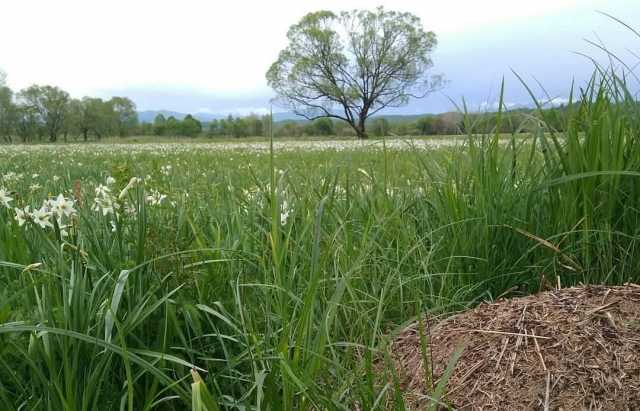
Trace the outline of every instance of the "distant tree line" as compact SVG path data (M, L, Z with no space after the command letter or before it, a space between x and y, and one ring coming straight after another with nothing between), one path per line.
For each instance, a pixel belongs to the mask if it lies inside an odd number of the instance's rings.
M115 96L106 101L99 98L85 97L81 99L74 99L65 91L58 87L34 85L16 92L6 86L6 74L0 70L0 131L0 137L10 143L16 138L23 142L40 141L56 142L61 138L66 141L70 136L75 140L81 137L86 141L90 138L100 139L105 136L116 135L123 137L136 133L138 120L135 104L129 98Z
M202 133L203 129L202 123L189 114L184 119L179 120L172 116L168 118L161 114L158 114L154 120L154 123L142 122L139 127L138 135L153 136L186 137L194 137L198 136Z
M271 116L251 114L243 117L229 115L223 119L216 119L204 124L190 114L180 120L173 117L166 118L160 113L152 123L146 122L139 123L135 103L126 97L115 96L108 100L86 97L75 99L59 87L34 85L16 92L6 86L6 74L0 69L0 137L8 142L57 141L70 139L87 141L91 139L99 140L106 136L117 136L124 137L133 135L180 137L238 138L254 136L269 136L272 124ZM498 125L498 112L470 114L467 123L459 112L451 112L435 115L428 115L410 120L390 121L384 117L375 117L368 120L367 129L370 136L422 136L455 135L467 133L469 123L473 134L495 132L498 127L500 133L529 133L536 127L551 127L557 131L564 132L566 107L562 106L541 111L537 109L520 109L503 112ZM351 125L344 121L324 117L311 121L286 121L273 124L274 137L333 136L356 137L356 133ZM576 104L578 110L582 105Z
M562 107L546 109L541 112L536 109L520 109L502 112L500 122L500 126L498 131L498 114L494 112L475 114L469 114L468 119L471 126L470 132L474 134L499 132L504 134L519 133L531 133L535 127L552 127L554 131L564 132L566 107ZM468 130L462 114L458 112L449 112L436 115L428 115L410 120L389 121L386 117L374 117L368 121L367 126L369 136L438 136L467 134ZM279 137L330 136L357 137L356 133L348 123L343 121L333 121L328 118L321 118L311 122L302 122L291 120L274 124L274 136ZM268 122L263 129L268 131ZM543 115L547 121L542 123Z

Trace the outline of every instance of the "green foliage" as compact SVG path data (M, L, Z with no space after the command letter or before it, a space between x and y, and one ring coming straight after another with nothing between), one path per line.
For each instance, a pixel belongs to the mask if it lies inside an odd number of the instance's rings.
M167 131L167 127L166 123L167 121L164 116L165 115L159 114L155 117L153 125L153 134L158 136L162 136L166 135Z
M209 125L209 131L208 133L209 137L213 137L218 136L220 131L219 128L219 124L217 119L213 119Z
M320 118L316 119L313 123L313 130L315 135L322 136L330 136L335 134L334 126L333 121L329 118L323 117L325 118Z
M421 118L417 122L417 127L421 135L436 135L436 118L433 116L426 116Z
M168 134L172 136L179 136L181 129L181 122L171 115L167 120L166 123L166 129Z
M113 117L116 136L124 137L133 133L138 123L138 118L135 103L130 99L126 97L120 97L114 96L107 102L112 108L114 117Z
M230 135L230 131L232 130L233 124L233 122L229 123L227 119L221 119L219 122L219 135L226 136Z
M389 123L386 118L378 117L371 121L370 131L372 135L377 136L386 136L389 131Z
M9 142L13 141L11 137L14 131L14 126L16 114L16 108L13 102L13 93L11 89L3 85L2 84L2 73L0 70L0 136Z
M262 136L264 133L264 128L262 119L256 118L253 121L253 125L254 131L253 135L256 136Z
M279 128L278 133L279 136L292 137L299 137L302 133L302 127L299 122L293 121L287 121Z
M316 135L316 130L313 123L307 122L309 123L302 124L300 128L301 128L301 134L305 136L312 136Z
M249 125L247 121L243 118L236 118L232 120L232 133L234 137L245 137L249 135Z
M189 137L193 137L199 135L202 131L202 125L200 121L195 119L189 114L181 121L180 128L180 134Z
M138 134L144 136L149 136L153 134L153 124L148 122L143 122L139 125L138 130Z
M23 103L20 103L15 106L14 130L23 142L28 142L33 140L35 136L39 134L40 126L38 114L36 112L33 108Z
M442 75L428 76L428 71L434 66L430 56L437 43L435 34L423 29L419 18L413 14L389 11L379 6L375 12L354 10L337 15L329 11L321 11L307 14L287 32L289 43L286 49L280 52L278 60L272 64L266 75L269 86L275 90L277 104L311 120L321 117L330 117L342 120L351 125L359 137L366 137L365 124L366 119L386 107L400 107L406 105L411 97L424 97L443 85Z
M88 141L89 137L92 136L99 140L104 136L109 134L110 129L112 128L114 116L111 105L98 98L84 97L81 101L73 100L71 106L71 113L73 114L78 131L83 135L83 140Z
M19 101L30 110L33 110L46 125L49 137L49 141L56 142L59 134L69 113L70 97L68 93L57 87L32 85L31 87L21 90L18 97Z

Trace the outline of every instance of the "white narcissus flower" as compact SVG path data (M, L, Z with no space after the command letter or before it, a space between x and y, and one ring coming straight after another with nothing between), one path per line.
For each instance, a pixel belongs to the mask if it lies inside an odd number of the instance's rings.
M282 225L286 225L290 214L290 211L286 211L286 212L281 213L281 223Z
M291 212L293 210L294 206L293 204L289 204L287 200L284 200L281 205L281 215L280 213L281 219L281 223L282 225L286 225Z
M109 185L111 185L115 183L116 181L113 177L109 176L108 176L106 180L106 184Z
M103 216L105 216L110 213L113 213L113 208L111 204L109 203L101 203L101 210L103 214Z
M56 200L51 200L52 209L60 216L65 215L68 217L73 213L77 212L73 207L75 202L70 200L65 200L64 196L60 193Z
M68 237L69 235L67 230L65 230L69 227L64 225L63 226L62 217L61 217L57 219L58 226L60 230L60 233L61 237Z
M43 228L48 227L46 226L53 227L53 225L49 220L52 214L52 213L46 211L44 206L38 210L34 210L33 215L33 220Z
M160 204L162 200L164 200L168 196L164 194L160 194L157 190L153 190L151 194L149 194L146 198L147 202L148 202L153 206Z
M13 208L16 214L14 218L18 223L20 227L24 225L27 220L27 218L31 216L30 212L29 211L29 207L28 205L23 209L17 208Z
M96 197L95 199L94 197L94 202L91 207L92 212L93 211L100 211L104 214L102 215L105 216L110 213L113 213L113 206L111 202L108 198L102 198Z
M108 197L107 196L109 192L110 194L110 189L107 187L100 184L95 190L96 196Z
M7 195L6 191L3 187L1 190L0 188L0 203L2 203L5 207L10 208L12 207L9 204L13 199Z

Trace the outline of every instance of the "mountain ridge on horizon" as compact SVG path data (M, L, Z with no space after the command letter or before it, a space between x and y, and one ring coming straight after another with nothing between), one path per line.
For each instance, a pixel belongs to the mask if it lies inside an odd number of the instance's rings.
M153 123L157 115L161 114L166 118L173 117L179 120L183 119L190 113L185 113L169 110L162 109L158 110L144 110L138 111L138 118L140 122L146 122ZM408 114L381 114L370 117L370 119L377 118L382 118L393 119L393 123L405 119L410 121L425 116L436 116L443 113L430 113ZM275 112L273 116L274 123L288 121L309 122L305 117L297 115L292 112ZM202 112L192 113L192 117L204 123L209 123L214 120L226 119L229 114L219 114ZM529 104L518 104L507 107L507 110L524 109L531 109L537 106L533 103ZM498 110L486 110L492 112L494 112Z

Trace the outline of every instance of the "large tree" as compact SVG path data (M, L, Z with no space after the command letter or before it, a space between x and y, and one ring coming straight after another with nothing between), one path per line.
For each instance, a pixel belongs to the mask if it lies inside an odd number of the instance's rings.
M320 118L313 122L314 134L320 136L328 136L334 134L334 126L333 121L329 118Z
M126 97L119 97L115 96L108 101L112 108L114 113L114 122L116 129L116 133L123 138L133 132L138 124L138 117L135 103L130 99Z
M23 102L18 104L14 107L15 111L14 124L14 130L23 142L33 141L34 137L39 134L40 125L39 122L39 116L33 107L27 105Z
M386 107L400 107L408 104L410 98L422 98L444 86L443 75L429 75L429 70L434 66L430 55L438 43L433 32L424 30L419 18L413 14L389 11L379 6L375 12L355 10L338 14L328 11L312 12L290 28L287 35L289 42L288 47L280 52L278 60L272 64L266 75L269 86L276 92L276 104L310 120L322 117L330 117L346 121L352 126L358 137L367 137L364 120Z
M76 120L78 129L83 135L84 142L88 140L90 135L94 135L98 139L108 133L110 126L110 122L114 116L112 113L110 105L99 98L84 97L81 101L75 101L72 105L72 111Z
M180 134L189 137L194 137L202 132L202 125L200 121L194 118L189 114L181 121L180 128Z
M64 124L69 113L70 96L67 92L57 87L49 86L40 86L34 85L26 89L20 91L19 96L20 101L25 105L34 110L47 127L50 142L56 142L58 134L62 131Z
M163 114L159 114L155 117L153 125L153 133L157 136L162 136L166 134L167 128L167 124L166 126L167 121Z
M181 127L181 122L171 115L166 121L166 129L167 133L171 136L178 136L180 135Z

